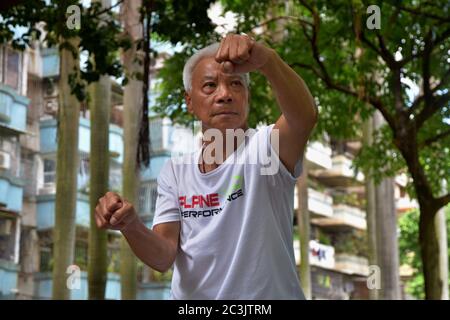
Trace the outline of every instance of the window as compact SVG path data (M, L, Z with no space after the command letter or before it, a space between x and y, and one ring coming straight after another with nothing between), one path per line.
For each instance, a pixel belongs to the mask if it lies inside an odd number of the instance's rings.
M74 252L75 258L74 256L75 264L82 270L87 270L88 262L88 251L87 246L86 244L81 242L77 242L75 246L75 254Z
M77 180L79 190L83 190L87 191L89 189L90 171L90 167L89 156L81 153L79 163L78 178L78 182Z
M41 246L40 249L40 266L39 271L42 272L51 272L52 270L53 265L52 252L52 247L45 247Z
M49 159L44 159L44 184L56 183L56 161Z
M0 80L7 85L11 86L14 90L19 90L20 81L21 63L21 53L10 48L6 47L2 47L0 50L0 69L1 75Z
M149 124L149 128L151 140L151 151L153 152L157 152L162 150L163 146L163 135L162 131L163 125L163 120L161 119L152 119Z
M8 48L7 50L6 59L6 74L5 83L13 88L17 90L19 89L19 53L14 51L13 50Z
M10 261L14 261L15 256L16 236L16 219L8 217L0 217L0 259Z
M157 184L155 180L151 182L147 182L143 184L140 188L139 197L139 211L141 215L148 216L153 216L155 210L156 204L156 200L158 195L157 190Z
M150 210L151 214L154 214L156 206L156 201L158 194L157 189L157 185L155 182L155 184L151 186L150 193L151 193L150 202Z

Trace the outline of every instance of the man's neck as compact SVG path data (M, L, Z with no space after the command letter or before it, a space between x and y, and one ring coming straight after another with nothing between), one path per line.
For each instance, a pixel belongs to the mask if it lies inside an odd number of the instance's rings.
M231 133L228 128L229 133L220 130L221 134L221 140L215 142L214 136L212 139L206 139L202 138L202 152L200 166L202 172L208 172L215 169L227 159L245 140L245 133L249 126L244 126L246 127L234 129ZM204 151L209 145L209 149L208 156L212 156L214 160L212 164L210 160L204 161ZM244 136L237 136L232 134L237 130L243 130ZM202 133L205 134L206 129L203 126ZM216 145L211 146L212 142ZM227 141L228 143L228 149L227 146ZM222 151L222 154L219 152Z

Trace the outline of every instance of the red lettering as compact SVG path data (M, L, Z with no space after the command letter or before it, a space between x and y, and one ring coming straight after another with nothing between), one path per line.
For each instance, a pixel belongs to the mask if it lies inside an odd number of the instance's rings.
M186 196L180 196L179 199L179 204L181 207L185 207L186 200Z
M209 194L205 196L201 195L193 195L192 198L191 203L188 203L188 200L186 196L180 196L179 199L179 203L181 207L188 208L194 208L198 206L202 208L207 207L213 207L220 206L219 199L219 195L216 193L212 194Z
M217 193L213 193L213 194L208 195L210 202L210 206L215 207L213 206L218 206L220 205L218 197L219 195Z
M208 207L210 206L210 202L208 196L206 196L206 197L202 195L201 197L200 195L200 205L203 209L204 206Z
M192 208L195 208L196 205L199 205L200 201L199 197L202 197L200 196L195 195L193 196L192 197Z

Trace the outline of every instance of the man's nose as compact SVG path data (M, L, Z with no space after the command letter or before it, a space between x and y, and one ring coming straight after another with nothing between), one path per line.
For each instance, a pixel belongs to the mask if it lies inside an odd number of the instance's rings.
M232 95L230 89L225 85L221 85L223 86L219 86L216 101L218 103L231 103L233 100Z

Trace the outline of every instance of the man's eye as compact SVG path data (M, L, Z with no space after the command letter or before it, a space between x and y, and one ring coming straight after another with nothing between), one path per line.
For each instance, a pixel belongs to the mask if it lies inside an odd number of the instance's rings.
M237 81L233 81L232 84L233 85L238 85L238 86L242 85L241 81L235 80Z
M205 83L204 87L215 87L215 83L211 82L207 82L209 83Z

